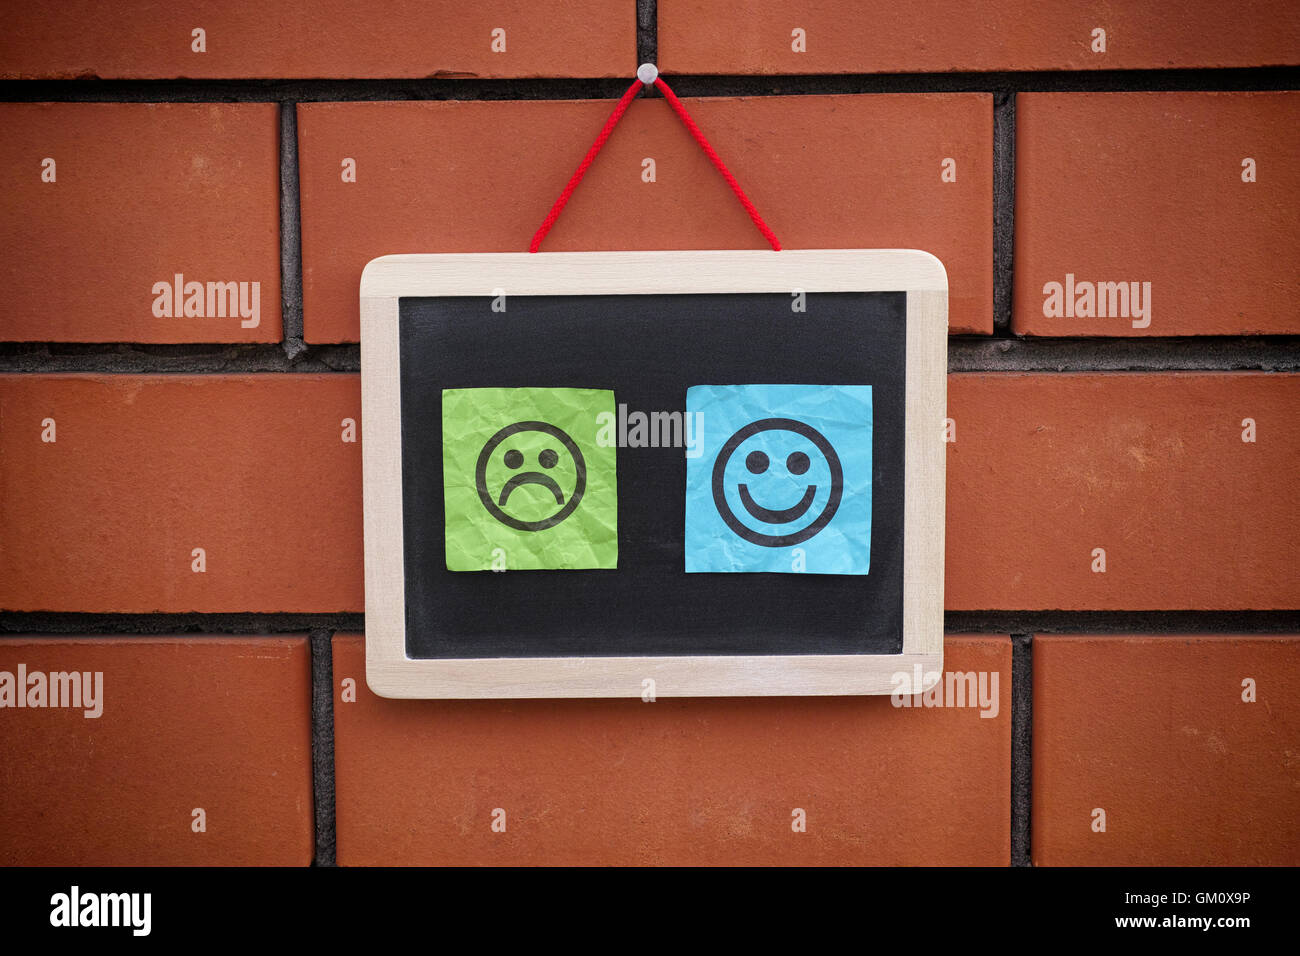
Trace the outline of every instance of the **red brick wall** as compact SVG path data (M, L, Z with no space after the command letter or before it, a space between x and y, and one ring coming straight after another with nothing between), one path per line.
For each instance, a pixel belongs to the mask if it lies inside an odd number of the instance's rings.
M5 251L0 329L0 673L78 674L78 707L0 708L0 863L569 863L1300 864L1300 530L1300 7L1283 1L1087 4L730 0L493 0L478 4L389 0L363 5L371 28L358 30L354 3L270 0L257 4L81 0L9 10L0 44L0 235ZM522 251L641 59L660 66L787 248L917 247L941 257L951 281L945 670L986 681L984 707L895 707L889 698L478 702L382 700L364 686L357 290L362 265L385 252ZM764 241L659 97L637 101L547 240L548 250L761 248ZM184 281L240 283L227 314L185 315L167 290Z

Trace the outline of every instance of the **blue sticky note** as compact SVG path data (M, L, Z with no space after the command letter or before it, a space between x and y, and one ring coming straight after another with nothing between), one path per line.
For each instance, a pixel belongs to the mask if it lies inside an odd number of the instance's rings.
M685 571L690 572L748 572L868 574L870 565L873 411L871 386L763 385L702 385L688 388L686 405L689 420L699 423L698 455L687 457L685 528Z

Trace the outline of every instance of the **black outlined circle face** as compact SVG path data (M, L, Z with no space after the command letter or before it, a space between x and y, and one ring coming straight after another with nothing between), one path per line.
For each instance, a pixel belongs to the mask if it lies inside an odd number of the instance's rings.
M806 541L822 530L833 518L843 497L843 467L833 446L820 431L799 420L784 418L768 418L752 422L736 431L718 452L712 474L712 495L719 514L731 530L748 542L765 547L787 547ZM731 485L742 513L738 514L732 506ZM825 504L814 513L813 504L822 496ZM789 530L773 533L772 526L787 526ZM823 496L818 493L822 487L828 489ZM797 496L791 494L791 488L798 490ZM772 498L783 493L782 500Z
M553 527L568 518L578 507L586 487L586 465L580 449L568 433L550 423L538 421L520 421L503 427L488 440L479 454L475 470L476 490L486 510L501 523L521 531L538 531ZM540 512L549 512L540 517L535 516Z

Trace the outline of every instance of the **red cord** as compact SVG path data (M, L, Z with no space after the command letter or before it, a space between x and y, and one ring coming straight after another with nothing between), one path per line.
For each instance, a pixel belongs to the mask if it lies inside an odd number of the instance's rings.
M622 96L591 147L553 206L533 238L529 248L530 253L538 253L541 242L555 223L564 207L596 157L609 138L614 128L644 86L638 78Z
M686 127L735 194L756 226L776 252L781 250L780 242L758 212L735 178L712 147L678 98L661 78L657 78L655 84Z
M591 147L530 242L529 253L536 253L578 185L611 135L614 128L644 87L638 78L622 96ZM655 85L733 191L756 226L776 252L781 250L780 242L762 218L735 178L712 147L678 98L661 78L656 78Z

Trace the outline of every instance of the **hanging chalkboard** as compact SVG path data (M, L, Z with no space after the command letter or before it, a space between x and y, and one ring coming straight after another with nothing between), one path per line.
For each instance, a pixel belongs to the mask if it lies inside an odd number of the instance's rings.
M365 474L368 682L383 696L429 697L640 696L879 693L898 689L897 675L937 672L942 650L943 419L946 369L946 280L939 262L923 252L845 251L393 256L372 261L362 280L363 439Z

